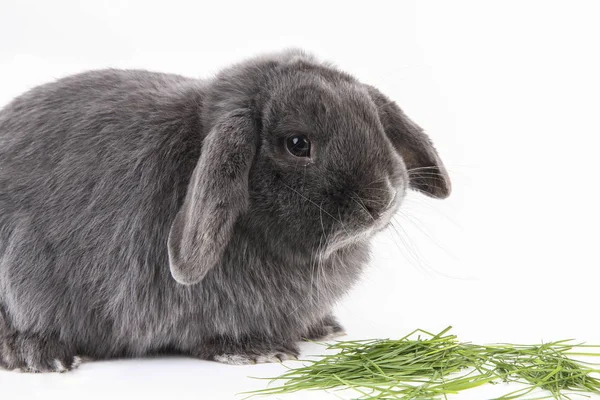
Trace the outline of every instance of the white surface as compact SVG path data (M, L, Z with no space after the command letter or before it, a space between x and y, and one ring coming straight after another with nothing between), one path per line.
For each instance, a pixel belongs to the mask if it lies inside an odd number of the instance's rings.
M418 327L438 331L451 324L463 340L486 342L535 342L567 338L600 343L598 308L600 197L598 182L600 67L598 46L600 10L597 1L498 1L425 1L337 3L321 1L285 2L182 2L118 1L108 2L3 0L0 5L0 105L34 85L85 69L107 67L136 67L203 77L230 63L254 54L297 45L330 60L391 96L431 134L453 178L454 192L450 199L438 202L413 193L397 218L397 231L391 230L377 237L372 265L363 280L339 306L338 315L352 338L399 337ZM0 398L88 399L155 398L202 399L235 398L234 393L262 388L265 383L247 376L274 376L285 370L281 365L230 366L184 358L152 359L86 363L73 373L58 375L26 375L0 371ZM499 385L466 392L459 399L482 399L508 392L514 388ZM329 394L301 393L293 398L337 398Z

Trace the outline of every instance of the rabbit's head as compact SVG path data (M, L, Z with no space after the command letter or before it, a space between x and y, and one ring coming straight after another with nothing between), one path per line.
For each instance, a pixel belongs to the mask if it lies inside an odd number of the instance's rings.
M218 263L231 237L236 222L241 218L276 244L281 251L330 254L337 249L365 240L387 225L409 187L440 199L450 194L450 181L445 169L429 139L418 126L408 119L398 106L373 87L360 83L354 78L299 51L290 51L276 55L254 59L224 71L211 84L204 102L203 117L206 133L200 158L192 176L184 203L173 224L169 238L170 271L178 282L188 284L199 282L206 273Z

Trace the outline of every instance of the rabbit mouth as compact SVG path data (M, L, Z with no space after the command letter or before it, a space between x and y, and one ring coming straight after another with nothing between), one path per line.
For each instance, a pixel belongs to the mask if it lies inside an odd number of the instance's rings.
M358 243L365 242L372 238L375 234L387 228L391 222L392 218L399 209L401 201L399 200L401 196L397 193L396 193L386 209L376 217L372 217L370 223L352 233L350 233L345 230L339 232L325 249L323 254L327 258L337 251L341 249Z
M375 233L379 232L383 230L388 227L391 221L393 216L397 213L399 208L401 204L400 198L401 196L396 191L393 197L388 206L378 219L375 222L373 228Z
M371 238L374 232L373 228L370 227L366 229L358 232L354 234L347 234L347 233L336 235L337 237L333 240L330 243L324 250L323 255L325 259L326 259L333 255L337 251L342 249L359 243L364 242Z

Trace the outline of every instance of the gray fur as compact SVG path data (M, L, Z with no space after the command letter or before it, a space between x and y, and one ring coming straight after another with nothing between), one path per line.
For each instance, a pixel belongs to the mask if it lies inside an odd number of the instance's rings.
M387 225L409 186L439 198L449 195L450 180L427 136L380 92L298 50L247 60L206 81L144 71L107 70L87 72L34 88L0 110L0 366L29 371L65 371L78 365L81 356L90 358L131 357L168 352L230 362L259 362L290 358L299 354L295 343L303 337L316 338L344 331L331 314L331 308L359 277L368 260L369 238ZM283 147L284 138L291 133L307 133L314 146L312 159L293 158Z

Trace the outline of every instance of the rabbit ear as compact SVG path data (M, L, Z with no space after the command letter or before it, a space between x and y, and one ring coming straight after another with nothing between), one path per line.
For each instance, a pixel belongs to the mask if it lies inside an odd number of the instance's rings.
M248 179L249 171L255 155L258 136L254 121L249 110L238 110L229 114L214 126L203 141L201 155L192 175L184 202L171 227L168 242L168 251L171 274L177 282L188 285L199 282L220 260L232 234L237 217L248 207Z
M429 196L437 198L445 198L449 196L451 191L451 184L449 176L438 154L429 138L418 125L411 121L397 105L377 89L367 85L368 90L378 109L381 122L388 137L405 162L409 174L410 186L414 189L420 191Z

